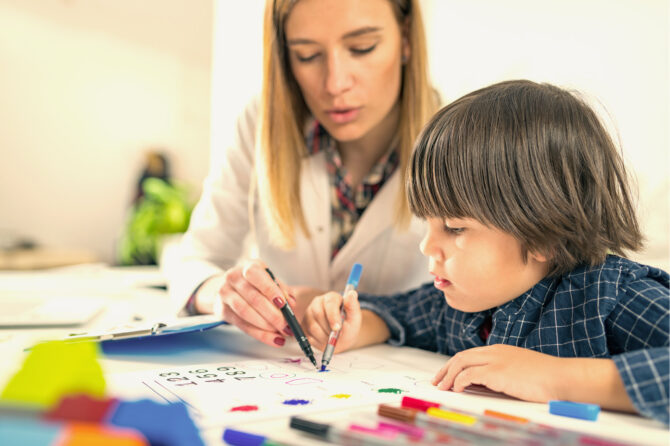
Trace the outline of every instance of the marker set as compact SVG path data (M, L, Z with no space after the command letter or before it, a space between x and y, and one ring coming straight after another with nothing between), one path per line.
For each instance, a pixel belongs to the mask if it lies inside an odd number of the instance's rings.
M476 414L448 408L437 403L405 396L402 400L400 407L387 404L379 404L377 413L380 417L375 423L364 424L358 421L345 427L342 423L330 424L312 421L301 416L291 416L290 427L322 440L335 444L354 444L362 446L373 446L407 444L420 445L473 445L504 444L527 445L578 445L625 446L623 443L582 433L535 423L525 418L486 409L483 414ZM250 436L255 438L254 444L281 445L279 442L233 429L225 429L224 439L228 444L249 445Z

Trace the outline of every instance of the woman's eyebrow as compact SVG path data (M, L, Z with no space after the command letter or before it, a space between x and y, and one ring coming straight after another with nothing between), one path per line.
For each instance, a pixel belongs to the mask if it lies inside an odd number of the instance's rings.
M366 34L371 33L382 31L382 27L366 26L348 32L343 35L342 38L345 39L356 37ZM316 41L305 38L296 38L292 39L288 39L287 42L288 45L315 44L319 44Z

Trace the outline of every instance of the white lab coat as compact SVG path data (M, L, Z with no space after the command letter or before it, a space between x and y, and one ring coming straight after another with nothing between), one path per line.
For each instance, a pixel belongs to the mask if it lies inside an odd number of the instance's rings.
M253 235L259 258L263 260L283 282L289 285L304 285L326 290L342 291L352 265L357 262L364 266L358 290L365 293L388 294L405 291L432 280L428 272L428 260L419 252L419 243L425 232L425 223L413 217L408 230L400 232L393 227L393 214L399 186L400 176L398 170L388 178L362 215L348 241L331 261L330 229L331 225L331 192L324 153L320 152L304 159L301 174L301 200L311 239L298 230L295 249L285 251L271 244L268 235L268 219L256 202L254 211L255 230ZM226 150L221 166L214 166L204 184L202 196L193 213L188 231L184 235L179 251L179 259L167 270L170 286L170 293L177 310L181 310L196 287L211 275L222 272L239 262L243 253L243 241L250 231L248 194L251 178L258 107L253 101L238 119L234 145Z

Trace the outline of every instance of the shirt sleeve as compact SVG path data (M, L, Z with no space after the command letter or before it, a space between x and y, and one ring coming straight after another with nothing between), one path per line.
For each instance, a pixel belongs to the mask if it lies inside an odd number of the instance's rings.
M624 280L619 290L618 302L606 321L610 352L625 386L627 394L640 414L662 421L666 424L670 423L669 395L670 379L669 375L670 347L670 301L667 273L652 268L645 277L632 277L628 280Z
M436 321L446 305L443 297L436 294L435 289L432 284L427 284L417 289L387 297L381 297L362 294L359 298L361 309L370 310L382 319L388 327L391 333L388 343L397 346L409 346L431 351L437 351L437 325Z

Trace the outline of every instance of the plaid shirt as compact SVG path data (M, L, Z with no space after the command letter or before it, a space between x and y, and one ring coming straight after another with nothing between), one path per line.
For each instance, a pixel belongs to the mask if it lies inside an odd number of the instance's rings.
M395 149L389 151L378 161L355 189L350 186L351 180L344 167L340 156L335 147L335 141L317 121L312 120L307 123L306 129L306 145L311 154L315 154L321 151L325 152L331 187L331 261L350 238L360 217L375 195L398 166L398 156Z
M670 302L668 273L615 256L608 256L604 263L595 267L578 267L564 276L543 279L527 292L499 307L482 312L466 313L448 307L442 293L430 284L392 298L360 295L361 307L373 311L385 321L391 332L390 344L412 346L449 355L477 346L496 344L509 344L561 357L613 358L631 401L640 413L668 424L669 420ZM492 325L488 338L484 339L481 328L490 317Z

